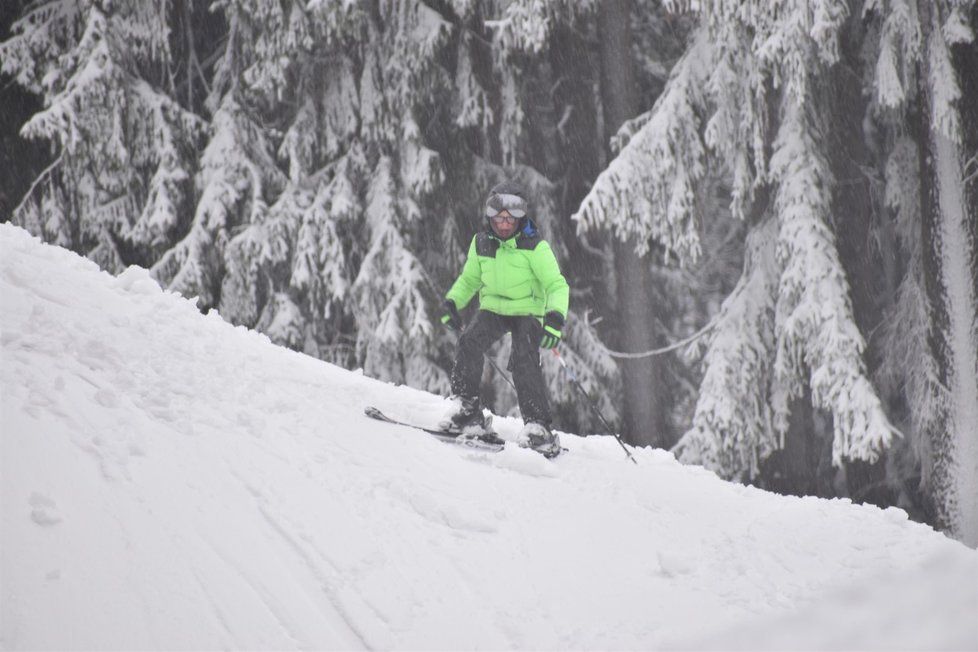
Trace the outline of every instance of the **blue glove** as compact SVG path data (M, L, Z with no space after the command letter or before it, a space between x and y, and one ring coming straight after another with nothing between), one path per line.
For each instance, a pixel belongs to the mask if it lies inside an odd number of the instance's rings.
M557 347L561 339L563 326L565 321L563 315L556 311L551 311L546 314L543 326L543 333L540 343L540 348L553 349Z

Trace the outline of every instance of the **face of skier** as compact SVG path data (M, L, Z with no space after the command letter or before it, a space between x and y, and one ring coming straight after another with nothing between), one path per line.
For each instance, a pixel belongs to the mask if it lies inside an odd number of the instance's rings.
M490 222L493 232L500 238L504 240L509 238L517 231L518 218L511 215L509 211L504 209L490 218Z

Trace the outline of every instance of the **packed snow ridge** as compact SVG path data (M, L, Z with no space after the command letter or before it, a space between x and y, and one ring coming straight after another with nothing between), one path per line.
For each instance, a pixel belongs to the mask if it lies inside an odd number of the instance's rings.
M200 313L191 301L161 290L144 269L132 268L115 278L62 248L44 245L16 227L0 225L0 294L2 322L2 519L0 533L0 647L8 649L411 649L898 648L978 648L978 553L906 518L905 512L819 499L783 497L723 481L699 468L681 466L665 451L637 449L633 466L612 438L561 435L569 451L552 462L512 444L499 454L479 453L441 443L415 430L368 420L362 409L371 404L401 418L430 422L446 407L443 398L367 378L273 345L265 336ZM504 437L514 436L518 422L496 418Z

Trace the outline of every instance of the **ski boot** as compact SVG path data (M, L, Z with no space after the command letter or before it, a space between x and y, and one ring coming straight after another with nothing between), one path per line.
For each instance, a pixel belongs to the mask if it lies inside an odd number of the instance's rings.
M478 398L462 397L452 397L453 405L439 423L438 427L445 432L456 435L459 442L468 439L477 439L488 443L499 444L504 443L491 428L491 417L485 417L481 408Z
M558 435L543 423L535 421L529 421L524 426L518 436L518 440L521 446L530 448L550 459L556 456L562 451Z

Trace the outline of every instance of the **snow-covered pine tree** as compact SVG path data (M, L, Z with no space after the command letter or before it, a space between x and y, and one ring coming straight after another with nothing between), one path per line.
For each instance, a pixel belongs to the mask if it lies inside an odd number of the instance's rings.
M875 459L894 434L871 384L862 358L864 343L853 321L847 283L835 250L830 203L834 179L821 146L824 112L817 90L827 68L838 57L837 33L847 16L846 3L829 0L815 3L800 1L729 3L701 2L701 32L688 57L678 64L658 104L623 130L629 142L599 179L577 217L584 228L599 226L655 237L685 262L699 255L698 224L691 199L706 173L708 157L722 165L732 185L731 213L750 222L749 254L743 280L725 304L708 344L704 376L692 428L675 449L683 461L707 465L725 477L745 478L756 472L758 458L774 449L787 430L789 403L810 386L814 405L832 413L835 432L832 460ZM731 370L744 371L744 366L754 374L740 382L726 382Z
M887 327L883 375L894 387L902 389L908 405L910 431L921 468L922 485L936 513L938 524L970 545L978 545L978 296L978 249L974 225L978 191L967 183L965 129L978 130L978 125L963 125L960 77L952 62L951 49L956 46L974 47L973 1L945 1L875 0L866 4L865 15L877 28L871 116L879 126L888 207L895 216L900 245L908 260Z
M239 217L221 255L224 271L218 308L229 319L265 330L273 340L337 362L363 365L371 375L438 391L447 388L446 375L432 361L433 332L425 307L432 294L410 241L420 224L417 200L439 182L438 156L422 145L413 113L428 90L424 87L445 34L436 14L425 6L409 3L382 3L381 16L352 3L303 3L242 0L224 3L231 31L225 65L218 70L222 103L237 107L253 122L262 121L261 133L254 133L241 121L227 123L232 134L251 134L246 140L231 139L240 155L221 157L214 180L219 211L231 206ZM247 190L236 197L221 190L228 187L226 179L238 180L230 187Z
M88 0L52 0L33 3L13 26L11 38L0 44L2 68L20 84L43 97L45 109L34 115L21 129L23 136L50 142L54 157L11 216L14 222L49 241L83 252L108 270L118 272L130 263L147 263L160 251L169 236L181 228L181 219L193 201L193 181L197 149L204 126L201 120L174 100L169 39L170 29L169 2L147 3L134 0L105 3Z
M201 158L200 194L189 230L176 244L167 250L151 268L153 275L166 287L189 297L198 296L198 306L202 309L222 307L232 321L253 325L254 320L240 319L242 308L232 303L241 296L235 293L234 281L250 272L227 262L226 253L235 231L253 224L263 224L268 211L268 201L281 187L283 176L276 166L264 132L249 111L229 95L224 98L213 119L209 141ZM240 291L246 294L258 294L265 290L253 274L246 280L251 286ZM222 290L226 273L231 280L226 303ZM263 244L257 244L255 250L263 250Z

